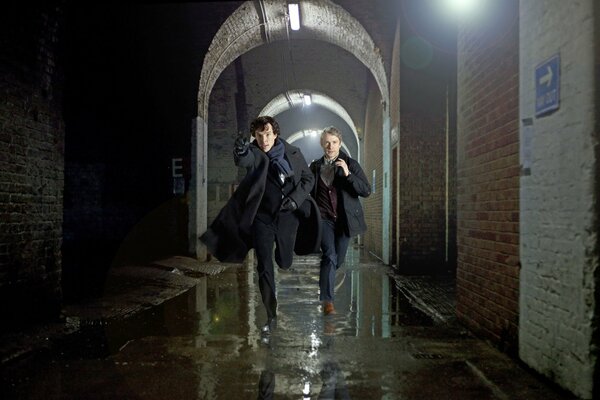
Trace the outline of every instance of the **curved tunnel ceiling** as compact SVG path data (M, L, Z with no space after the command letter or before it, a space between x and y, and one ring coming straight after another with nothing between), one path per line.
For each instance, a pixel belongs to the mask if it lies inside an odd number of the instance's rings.
M372 81L371 74L365 66L352 54L338 46L322 41L310 40L277 41L259 46L243 54L231 66L227 68L215 83L215 88L227 85L245 98L246 112L250 119L259 115L262 109L277 96L297 89L308 89L333 99L347 112L354 124L356 130L361 138L366 116L365 109L368 98L369 81ZM238 88L233 87L233 76L235 72ZM347 131L351 136L353 128L349 125ZM304 111L310 111L308 106Z
M295 108L300 108L304 106L303 94L311 94L312 104L323 107L340 117L351 129L357 145L357 154L360 154L360 142L355 124L345 108L332 98L322 93L316 91L305 89L297 89L288 91L277 96L272 100L261 110L260 115L267 115L276 116L285 111ZM304 132L309 132L307 131L298 132L300 138L305 136ZM346 147L346 152L350 153Z
M302 28L297 32L289 32L287 21L287 2L279 0L264 0L257 2L246 1L225 21L215 36L204 59L200 80L198 98L198 115L206 120L208 113L208 105L211 91L221 72L239 56L256 47L274 41L292 39L315 39L331 43L344 49L353 55L368 68L378 85L384 102L388 101L388 86L382 58L372 39L362 25L344 9L328 0L307 0L300 2L300 8ZM255 5L259 6L260 12Z
M321 132L316 131L312 130L302 130L292 134L287 138L287 142L291 144L302 139L307 138L316 138L320 137ZM348 147L345 142L342 142L341 146L344 151L350 156L356 158Z

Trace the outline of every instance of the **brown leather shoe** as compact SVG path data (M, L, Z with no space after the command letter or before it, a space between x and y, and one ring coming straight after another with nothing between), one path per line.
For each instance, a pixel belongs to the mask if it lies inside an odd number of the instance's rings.
M332 302L325 302L323 307L324 313L325 315L336 314L336 312L334 306Z

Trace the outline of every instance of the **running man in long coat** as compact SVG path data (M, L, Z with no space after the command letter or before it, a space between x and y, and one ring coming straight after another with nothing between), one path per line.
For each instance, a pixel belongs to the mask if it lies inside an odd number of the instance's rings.
M250 130L255 139L251 144L242 138L237 138L234 150L234 159L237 166L246 168L247 173L236 191L205 234L201 238L211 253L221 261L241 262L250 248L254 248L256 252L259 287L267 315L267 321L261 330L265 333L269 332L276 326L277 306L273 257L273 248L275 244L275 260L280 268L288 269L292 264L294 250L298 254L307 254L318 251L320 216L315 202L309 195L314 183L314 178L300 149L289 144L280 137L280 129L278 123L271 116L260 116L252 122ZM308 219L307 226L315 227L312 235L303 235L297 240L298 223L303 217Z

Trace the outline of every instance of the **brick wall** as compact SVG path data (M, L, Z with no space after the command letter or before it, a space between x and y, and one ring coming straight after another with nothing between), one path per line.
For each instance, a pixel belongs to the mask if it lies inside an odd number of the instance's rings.
M400 229L399 236L400 243L399 268L433 268L443 266L445 245L445 164L446 152L445 121L440 117L430 118L403 112L400 127L399 201L399 219Z
M457 287L457 314L460 320L474 331L493 340L500 345L513 349L517 340L518 318L519 234L519 157L518 116L519 49L518 22L518 1L509 1L499 5L493 21L478 21L462 27L459 33L458 88L457 185L457 240L458 244Z
M364 240L365 250L372 253L382 259L382 226L383 162L382 151L383 145L382 122L382 114L379 90L374 81L370 79L368 89L368 97L364 133L364 154L363 169L373 188L373 171L375 171L375 181L374 185L375 189L370 196L363 201L363 205L367 227L367 231L364 235Z
M300 38L295 35L289 36L286 19L280 17L285 10L285 4L276 2L263 4L263 12L250 3L243 3L224 24L216 36L204 61L203 72L200 80L199 111L200 116L204 116L208 103L206 96L210 94L214 82L224 68L240 55L253 50L261 51L262 45L288 48L281 52L283 61L285 53L291 53L289 49L305 41L289 40ZM375 46L367 32L345 9L331 2L310 2L301 4L302 23L304 27L301 39L317 39L309 42L311 47L331 43L336 49L336 53L343 49L352 54L369 68L384 92L388 91L380 49ZM276 74L264 74L260 78L276 84L283 82L285 91L295 85L293 72L282 80L278 78L287 71L277 58L269 58L267 63L277 67ZM388 13L376 6L377 12L371 2L361 1L354 4L353 10L359 9L368 10L366 14L383 13L390 19ZM320 67L314 69L318 74L321 68L338 62L336 54L330 54L328 63L323 63L321 58L317 63L309 63L311 70L315 65ZM379 21L371 28L379 32L381 26L386 25ZM293 50L296 63L303 59ZM337 74L345 74L345 68L338 68ZM334 93L346 90L342 87L336 87ZM310 47L308 54L319 54ZM266 16L268 23L261 24L263 16ZM349 109L350 115L355 115L355 109ZM369 20L364 11L358 13ZM325 77L319 76L321 82L326 82ZM249 94L248 99L253 101L254 97Z
M212 92L209 110L208 131L208 185L207 189L208 215L208 224L212 222L230 197L232 185L239 183L238 170L235 166L233 158L233 145L238 129L245 131L250 127L237 127L235 95L237 88L235 71L233 63L224 71L216 82ZM240 172L240 178L244 173Z
M400 95L398 107L399 121L392 124L393 132L398 138L397 153L397 185L393 190L398 199L397 237L396 242L397 264L401 272L435 273L454 269L456 257L455 245L456 237L456 131L455 127L456 37L455 26L439 14L436 5L431 2L400 1L401 11L399 17L397 53L400 84ZM391 115L393 121L395 111L392 106ZM436 26L435 33L431 28Z
M60 285L62 220L64 132L61 104L63 72L57 67L57 55L62 17L60 8L28 8L27 12L19 7L4 8L0 20L0 250L0 303L3 329L12 328L11 322L28 322L55 317L60 309L61 295Z

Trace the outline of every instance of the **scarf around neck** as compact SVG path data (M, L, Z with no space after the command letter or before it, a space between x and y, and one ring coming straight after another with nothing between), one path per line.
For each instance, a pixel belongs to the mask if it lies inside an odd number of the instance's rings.
M289 163L285 158L285 147L283 141L277 140L275 144L266 154L269 158L270 166L275 169L278 174L282 174L286 177L292 176L292 169Z

